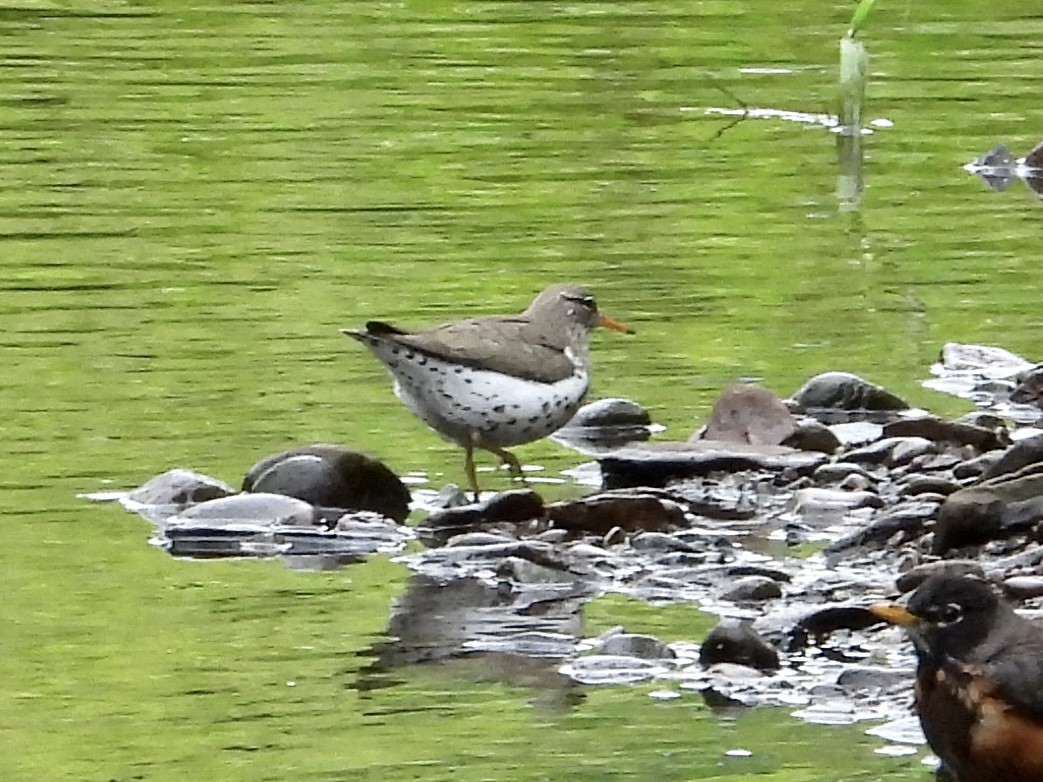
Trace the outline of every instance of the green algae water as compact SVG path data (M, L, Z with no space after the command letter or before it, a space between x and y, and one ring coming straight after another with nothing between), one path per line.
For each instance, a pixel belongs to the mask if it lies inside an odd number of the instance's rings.
M0 394L7 451L0 581L0 775L5 780L677 780L927 780L919 757L882 758L864 728L807 726L779 709L720 715L693 693L659 702L643 687L596 689L564 685L552 671L481 658L377 666L393 602L406 591L409 572L383 556L337 571L303 573L266 561L184 562L147 545L148 524L113 507L84 503L76 494L136 484L172 466L191 467L235 483L256 459L295 444L328 440L373 452L400 473L419 471L435 486L462 480L461 453L426 430L394 398L381 366L336 330L376 318L416 327L467 315L519 311L548 283L576 279L594 290L604 311L636 328L635 337L595 336L593 395L635 398L679 440L699 426L718 390L736 378L755 379L784 396L820 370L853 370L937 412L966 409L918 386L944 341L998 344L1038 360L1040 200L1021 185L993 194L959 167L1001 141L1022 155L1039 140L1038 67L1043 18L1019 2L878 5L859 36L869 51L863 200L853 213L839 208L836 141L819 117L836 106L836 50L852 11L846 2L333 2L196 4L177 2L13 3L0 8L0 315L5 357ZM580 617L590 635L613 625L696 641L712 620L694 609L660 611L625 601L598 601ZM517 450L553 478L582 458L546 440Z

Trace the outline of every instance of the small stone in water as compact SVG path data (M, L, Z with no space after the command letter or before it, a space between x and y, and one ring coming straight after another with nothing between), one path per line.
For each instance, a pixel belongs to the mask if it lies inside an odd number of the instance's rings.
M904 745L890 745L874 749L875 754L890 757L902 757L917 754L917 749L913 747Z
M681 693L670 690L656 690L649 693L649 697L656 700L673 700L682 697Z
M750 751L745 749L734 749L726 751L724 755L731 757L750 757L754 754Z

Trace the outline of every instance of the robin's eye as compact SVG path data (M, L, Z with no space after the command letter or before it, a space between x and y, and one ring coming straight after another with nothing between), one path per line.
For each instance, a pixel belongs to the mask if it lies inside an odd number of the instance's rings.
M958 604L954 603L950 603L940 610L938 617L938 624L943 626L958 623L963 617L963 608Z

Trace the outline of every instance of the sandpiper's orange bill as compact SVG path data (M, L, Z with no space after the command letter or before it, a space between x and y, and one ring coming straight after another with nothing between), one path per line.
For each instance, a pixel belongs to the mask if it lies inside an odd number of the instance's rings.
M868 610L875 616L890 623L898 625L905 626L916 624L919 620L916 616L900 605L887 603L871 605Z
M628 327L624 324L620 322L599 313L599 318L598 325L604 327L623 333L632 334L633 330Z

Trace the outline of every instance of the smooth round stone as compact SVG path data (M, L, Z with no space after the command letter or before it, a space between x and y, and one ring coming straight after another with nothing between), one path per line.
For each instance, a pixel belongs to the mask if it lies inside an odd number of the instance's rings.
M128 500L145 505L185 505L212 500L236 494L235 489L216 479L187 469L175 468L156 476L128 494Z
M263 526L313 526L317 517L315 508L304 501L282 495L263 493L245 493L217 499L194 505L168 520L168 526L186 525L216 528L249 524Z
M267 457L253 466L244 479L243 490L249 492L268 492L297 498L318 507L373 511L401 523L409 514L410 493L400 479L382 462L365 454L338 445L315 444L292 449Z
M651 418L648 410L636 402L622 398L608 398L595 401L581 407L567 424L568 427L607 427L630 426L647 426L651 424Z

